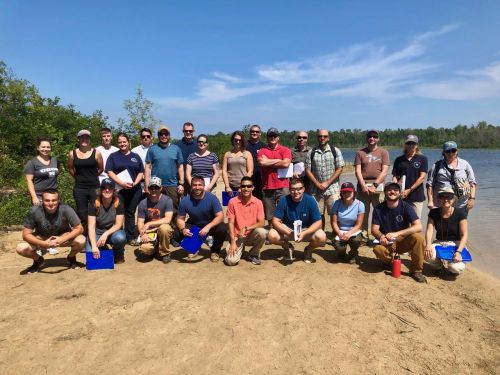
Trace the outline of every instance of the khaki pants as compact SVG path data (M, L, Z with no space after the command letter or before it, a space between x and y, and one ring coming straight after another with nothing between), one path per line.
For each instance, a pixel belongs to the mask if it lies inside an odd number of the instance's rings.
M236 242L237 248L235 254L231 256L227 255L225 259L226 264L232 266L237 264L240 260L246 245L251 245L252 247L249 252L250 255L258 258L260 254L260 251L264 244L267 237L268 231L263 228L256 228L247 236L238 238ZM229 249L230 245L229 243L226 249L226 253L229 254Z
M416 213L420 220L423 207L423 202L411 202L405 201L413 207Z
M383 202L385 198L384 192L378 192L370 194L366 194L359 189L357 191L357 199L363 203L365 207L365 212L362 225L362 231L368 235L369 231L369 226L368 222L371 209L371 206L375 207L379 204Z
M391 263L392 259L391 253L395 253L402 254L408 252L410 253L411 260L410 273L422 272L424 259L424 239L421 233L415 233L407 236L398 236L396 242L386 246L379 244L374 246L373 250L377 258L381 260L385 263Z
M314 194L313 196L318 204L321 216L329 215L332 207L335 200L339 199L340 195L338 194L334 194L326 196L322 194Z
M157 237L155 241L145 243L141 243L139 250L143 255L151 256L156 253L156 248L158 248L158 256L162 257L170 254L170 250L169 248L170 244L170 240L172 236L173 231L172 227L168 224L163 224L156 228Z

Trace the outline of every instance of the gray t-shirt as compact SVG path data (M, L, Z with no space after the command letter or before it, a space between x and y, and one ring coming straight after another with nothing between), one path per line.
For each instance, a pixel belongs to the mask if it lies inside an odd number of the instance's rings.
M106 230L110 228L114 225L117 215L124 215L124 210L123 206L120 201L117 206L112 202L110 206L106 209L101 201L100 203L98 211L94 202L88 204L88 216L96 216L96 229L102 230Z
M27 162L24 169L24 173L33 175L33 181L36 195L40 197L44 190L49 189L57 189L57 177L59 173L59 163L56 157L51 157L48 165L41 163L39 159L36 157Z
M149 199L147 198L141 201L138 207L138 219L145 219L145 223L158 220L165 217L165 213L173 210L173 204L171 198L163 194L162 194L158 202L154 203Z
M64 204L60 204L56 212L50 215L45 212L43 206L33 206L30 210L24 222L24 227L33 230L34 233L42 237L58 236L70 231L75 227L80 224L80 220L74 210L69 206Z

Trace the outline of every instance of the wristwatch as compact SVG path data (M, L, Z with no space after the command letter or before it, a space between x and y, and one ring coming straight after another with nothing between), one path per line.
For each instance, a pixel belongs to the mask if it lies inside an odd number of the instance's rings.
M373 182L373 185L376 189L378 187L379 183L375 182Z

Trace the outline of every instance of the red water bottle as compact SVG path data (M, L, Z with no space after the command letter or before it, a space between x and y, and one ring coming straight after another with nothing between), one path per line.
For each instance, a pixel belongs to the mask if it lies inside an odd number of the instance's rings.
M395 278L399 278L401 273L401 262L399 254L395 254L392 264L392 276Z

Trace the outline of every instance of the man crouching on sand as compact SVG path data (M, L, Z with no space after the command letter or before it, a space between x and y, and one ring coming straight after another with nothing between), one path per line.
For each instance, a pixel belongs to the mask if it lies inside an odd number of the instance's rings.
M272 223L273 229L270 230L268 238L271 243L281 245L285 251L283 262L290 262L293 260L291 252L293 248L289 241L294 240L294 222L300 219L302 228L295 242L309 242L304 251L304 262L309 264L316 262L312 255L315 248L323 246L326 241L326 235L322 229L322 221L318 205L314 198L308 194L304 194L304 184L300 178L292 178L290 182L290 194L280 198L272 219Z
M411 258L410 275L418 282L426 282L426 278L422 274L424 258L424 243L422 233L422 225L413 207L401 199L401 189L399 184L392 182L385 186L384 191L385 197L385 201L375 207L372 221L371 232L379 242L373 249L376 256L388 267L392 262L392 257L394 253L402 254L409 251Z
M67 261L70 268L79 268L76 258L76 254L85 248L85 238L82 234L83 230L80 220L74 210L69 206L64 204L60 204L58 191L54 189L47 189L42 194L42 206L36 206L31 208L24 222L24 227L22 231L22 237L25 242L19 243L16 248L17 253L22 256L33 259L33 265L21 273L35 273L44 265L44 259L42 255L46 253L48 249L54 249L58 247L64 247L71 246L71 251L67 257Z

